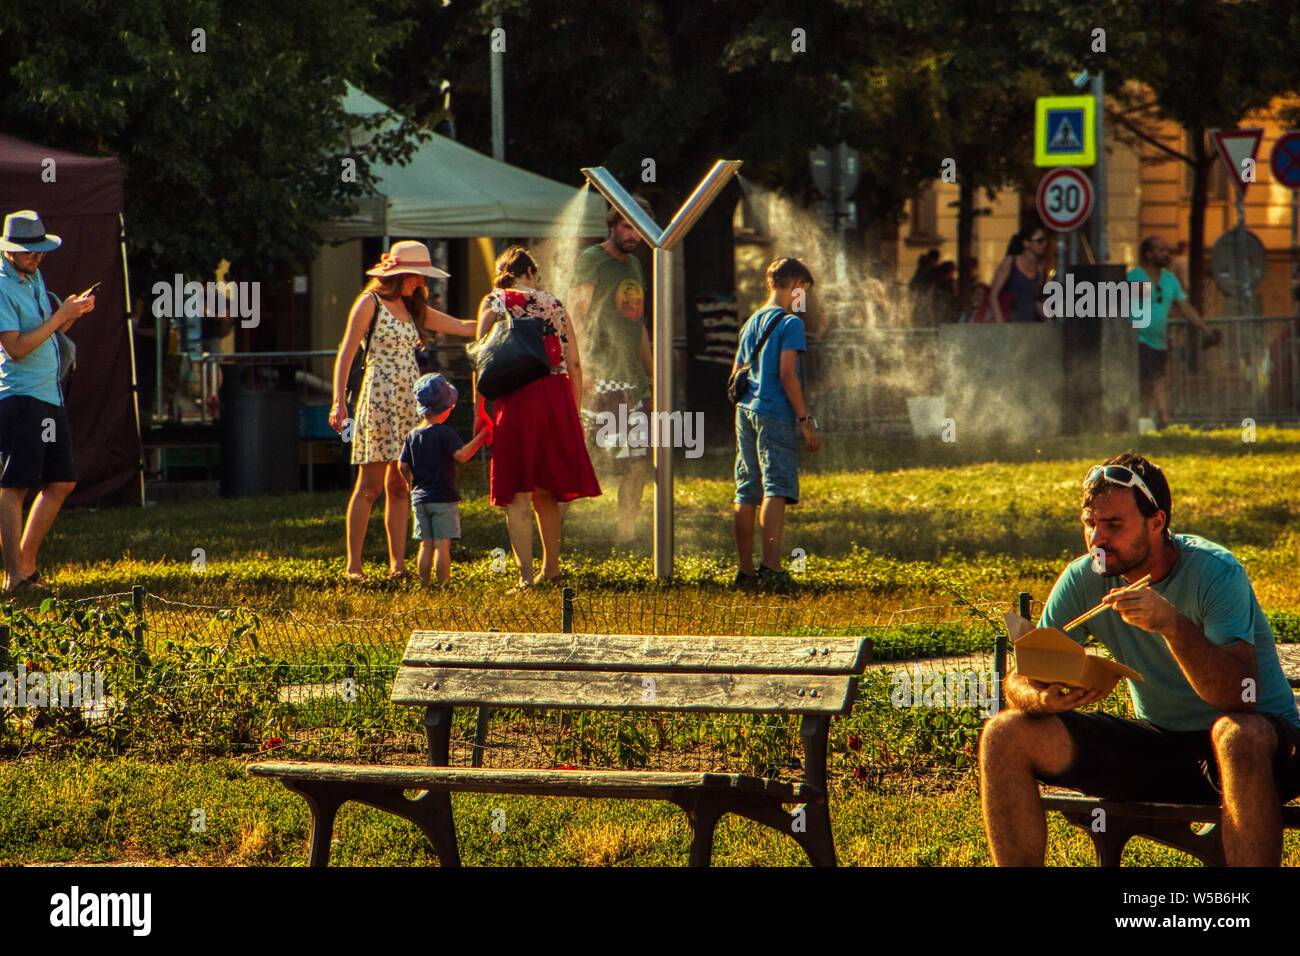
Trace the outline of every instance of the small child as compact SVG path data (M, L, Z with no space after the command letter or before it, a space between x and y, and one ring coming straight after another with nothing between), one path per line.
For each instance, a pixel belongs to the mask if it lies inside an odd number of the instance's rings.
M450 575L450 538L460 538L459 496L456 487L456 463L467 461L490 434L485 427L476 431L468 444L463 444L453 429L443 424L457 403L459 393L442 374L424 374L416 383L415 394L424 422L411 431L405 439L399 458L399 469L411 490L412 520L416 539L420 541L418 564L422 585L429 586L436 553L436 571L439 584L446 584Z

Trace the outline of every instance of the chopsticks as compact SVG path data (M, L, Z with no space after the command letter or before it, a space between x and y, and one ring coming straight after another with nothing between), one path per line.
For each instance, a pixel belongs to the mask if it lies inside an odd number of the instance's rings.
M1064 625L1062 631L1067 631L1099 614L1111 606L1103 602ZM1151 580L1152 575L1148 574L1126 586L1115 590L1122 591L1134 590L1146 586Z

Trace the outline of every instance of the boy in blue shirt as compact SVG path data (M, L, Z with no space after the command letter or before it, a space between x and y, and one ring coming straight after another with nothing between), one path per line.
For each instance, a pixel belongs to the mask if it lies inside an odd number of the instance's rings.
M442 374L423 375L416 383L415 394L424 421L409 433L404 442L399 459L399 468L411 491L412 521L416 539L420 541L418 564L420 579L424 586L429 586L435 559L438 584L446 584L450 574L450 538L460 538L459 497L456 487L456 465L470 459L489 434L485 427L476 431L468 444L463 444L453 429L444 424L458 400L458 392Z
M800 356L805 350L804 322L793 312L803 312L814 279L806 266L795 258L774 259L765 273L770 299L750 317L740 334L732 372L742 363L750 364L749 389L736 404L737 455L735 465L736 492L733 521L739 567L732 586L742 588L760 584L788 587L794 582L781 566L781 541L786 505L798 502L798 440L800 433L809 452L820 447L818 428L805 403L801 383ZM756 573L752 559L755 518L762 532L762 561Z

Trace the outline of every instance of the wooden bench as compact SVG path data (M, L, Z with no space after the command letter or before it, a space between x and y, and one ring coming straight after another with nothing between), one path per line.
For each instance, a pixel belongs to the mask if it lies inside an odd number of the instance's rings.
M410 819L429 838L443 866L461 864L449 793L460 792L665 800L685 811L692 830L689 865L710 865L715 827L721 815L733 812L793 836L815 866L836 865L827 798L827 749L830 717L850 711L872 647L867 638L461 633L415 631L393 684L391 703L425 707L428 767L363 766L326 763L267 762L249 765L250 775L278 778L308 801L313 815L309 865L322 867L328 863L335 814L340 804L353 799ZM453 708L458 707L800 715L803 779L793 782L740 774L703 772L527 769L491 769L449 766ZM801 819L783 808L786 804L801 804ZM410 799L403 790L426 791Z
M1221 809L1219 805L1207 805L1112 801L1049 790L1042 793L1043 805L1046 810L1059 812L1071 823L1085 830L1092 841L1098 867L1119 867L1126 844L1133 836L1142 836L1191 855L1207 866L1225 866L1225 860L1220 829ZM1300 806L1282 806L1283 829L1300 828ZM1198 832L1191 828L1195 823L1208 824ZM1104 818L1095 814L1098 809L1104 811ZM1094 829L1094 825L1102 820L1105 825Z

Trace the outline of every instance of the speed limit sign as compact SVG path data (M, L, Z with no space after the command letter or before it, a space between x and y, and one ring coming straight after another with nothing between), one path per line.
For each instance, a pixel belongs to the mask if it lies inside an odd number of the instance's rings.
M1093 203L1093 191L1089 178L1080 170L1069 167L1060 167L1051 170L1043 177L1037 189L1036 202L1038 214L1047 227L1056 232L1068 232L1077 229L1091 214Z

